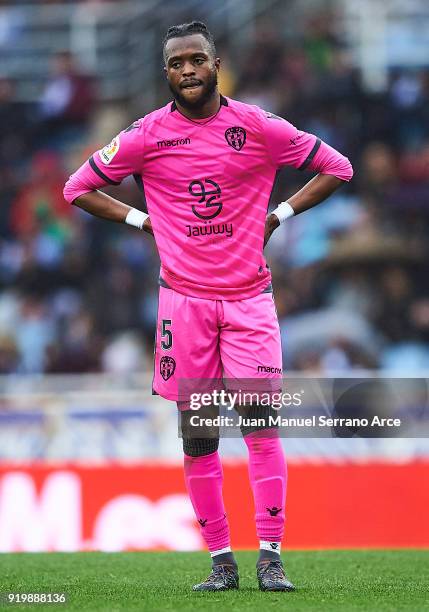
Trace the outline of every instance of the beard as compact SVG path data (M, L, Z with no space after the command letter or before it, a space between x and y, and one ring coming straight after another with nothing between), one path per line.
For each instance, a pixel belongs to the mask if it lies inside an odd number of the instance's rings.
M191 101L182 95L180 88L175 88L168 82L169 88L175 99L182 107L191 110L201 109L213 95L216 90L218 83L218 75L216 69L211 75L203 87L200 97Z

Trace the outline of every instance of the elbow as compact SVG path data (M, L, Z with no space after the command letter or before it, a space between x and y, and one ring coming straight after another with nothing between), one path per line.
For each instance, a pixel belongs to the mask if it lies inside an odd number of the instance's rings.
M63 189L63 196L65 200L72 205L78 205L78 201L84 194L93 191L89 188L85 187L80 183L76 181L73 174L66 183Z
M348 158L344 157L345 162L345 166L343 172L345 178L341 179L348 182L352 179L354 174L354 170L352 165Z
M65 184L64 188L63 189L63 196L66 202L70 203L68 204L73 204L76 198L75 191L72 187L71 184L71 178L69 178L69 179Z
M348 158L342 156L342 160L335 160L335 162L326 166L319 171L323 174L328 174L333 176L337 178L342 181L347 182L351 181L354 173L352 165Z
M348 182L353 178L353 168L349 159L338 151L322 141L318 151L312 163L312 169L324 174L332 175L343 181Z

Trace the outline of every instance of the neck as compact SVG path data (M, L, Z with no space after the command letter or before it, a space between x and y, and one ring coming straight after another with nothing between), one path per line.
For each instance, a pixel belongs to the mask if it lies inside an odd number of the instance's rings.
M220 95L217 89L210 98L210 99L206 101L204 105L198 108L192 109L187 107L183 107L176 99L176 105L181 114L190 119L202 119L207 118L216 114L220 107Z

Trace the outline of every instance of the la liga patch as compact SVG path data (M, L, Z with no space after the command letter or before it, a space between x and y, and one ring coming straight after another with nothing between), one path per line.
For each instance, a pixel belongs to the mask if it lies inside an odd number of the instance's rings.
M100 158L103 164L109 165L119 150L120 142L119 136L116 136L111 142L102 149L99 153Z

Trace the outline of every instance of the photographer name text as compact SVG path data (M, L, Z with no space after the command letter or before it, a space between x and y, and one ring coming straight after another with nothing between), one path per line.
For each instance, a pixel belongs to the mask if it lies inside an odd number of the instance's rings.
M235 427L239 426L250 427L268 426L275 427L301 427L305 428L326 427L401 427L401 419L397 418L390 418L374 416L370 419L364 418L333 418L322 415L306 417L295 417L287 418L280 415L270 416L266 418L247 418L240 415L236 418L227 416L217 416L213 418L201 417L195 413L190 419L190 425L194 427Z

